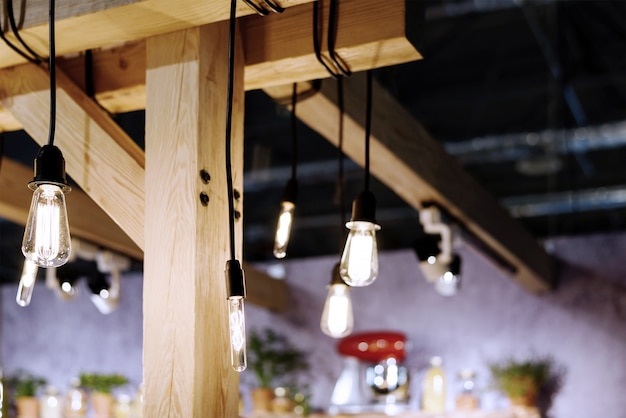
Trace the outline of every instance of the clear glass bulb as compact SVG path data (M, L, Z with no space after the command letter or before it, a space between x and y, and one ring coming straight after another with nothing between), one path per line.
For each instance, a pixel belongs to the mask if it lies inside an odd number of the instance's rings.
M25 257L41 267L57 267L66 263L71 253L71 243L64 195L60 187L52 184L41 184L34 192L24 234L22 245L22 251Z
M371 222L363 221L352 221L345 224L350 230L342 256L340 264L340 274L342 278L348 286L359 287L370 285L376 278L378 273L378 255L376 237L376 230L380 230L380 226Z
M241 372L245 370L247 366L246 343L245 324L244 299L239 296L235 296L228 299L228 306L229 326L230 336L231 358L231 364L234 370L238 372Z
M435 289L440 295L445 296L453 296L457 294L459 288L460 282L460 276L452 273L451 271L447 271L442 275L438 278L434 285Z
M327 297L325 303L320 323L321 330L327 335L334 338L341 338L347 336L352 332L354 324L353 311L351 298L348 285L339 283L330 285Z
M25 258L22 274L20 280L16 297L16 301L19 306L25 307L30 304L38 270L38 266L29 260Z
M286 251L290 237L293 220L293 216L295 208L295 203L288 201L282 201L281 205L281 209L278 220L275 237L273 253L275 257L281 259L286 256Z

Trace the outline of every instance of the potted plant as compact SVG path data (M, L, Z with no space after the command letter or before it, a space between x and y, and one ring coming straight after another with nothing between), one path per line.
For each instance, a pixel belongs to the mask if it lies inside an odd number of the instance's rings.
M122 386L128 383L128 379L124 376L119 374L108 374L82 373L80 376L80 386L90 392L91 400L95 414L95 418L109 418L112 414L113 399L112 391L115 387Z
M295 387L298 372L309 370L304 353L291 345L285 336L281 335L270 329L265 329L261 331L251 331L248 343L248 364L256 379L257 386L252 392L253 409L257 411L270 411L275 387Z
M45 379L35 376L23 370L19 370L6 381L14 397L17 410L17 418L39 418L39 402L36 396L38 389L46 384Z
M534 407L537 403L537 398L542 388L551 376L553 368L553 359L545 357L523 361L518 361L511 359L499 364L493 364L489 366L496 385L505 393L510 400L512 405Z

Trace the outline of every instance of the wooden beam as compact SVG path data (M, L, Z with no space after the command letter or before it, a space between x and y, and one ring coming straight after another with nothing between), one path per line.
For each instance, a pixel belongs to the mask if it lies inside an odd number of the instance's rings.
M55 143L63 150L68 173L90 198L74 190L68 197L68 215L73 226L78 228L78 236L109 248L123 252L131 257L142 258L137 249L143 250L144 228L144 208L145 158L144 153L101 108L85 95L62 71L57 76L57 131ZM6 89L0 91L0 102L12 111L33 139L41 145L47 142L49 98L49 77L45 71L33 65L26 65L18 68L0 71L0 84L7 85ZM287 292L286 285L257 270L249 269L247 273L251 280L263 284L249 294L249 302L278 311L287 307ZM7 214L0 212L4 216L16 222L25 222L26 216L16 211L17 204L24 204L24 210L28 210L30 198L29 190L18 186L25 185L33 176L32 170L22 169L10 175L11 189L22 194L20 200L12 202L11 194L3 193L0 197L0 206L7 210ZM108 221L94 209L93 201L112 219ZM3 168L2 173L11 173L12 166L10 162ZM97 226L89 226L90 217Z
M112 7L102 0L87 0L79 2L72 0L58 1L61 14L56 23L56 47L58 55L63 55L146 38L153 36L209 23L227 20L229 13L230 0L177 0L174 5L171 0L116 0L115 5L124 4L119 7ZM30 47L44 57L48 55L47 0L31 0L26 3L27 19L20 33ZM0 67L9 67L26 61L0 41ZM277 2L286 8L314 1L312 0L285 0ZM244 2L238 2L237 16L244 16L254 13ZM9 39L14 40L12 35L8 34Z
M92 199L79 189L74 189L69 196L68 215L72 235L104 247L127 255L136 259L143 259L143 252L109 217ZM2 162L2 169L0 173L0 213L3 218L19 224L24 224L27 218L32 191L25 186L33 176L33 169L5 157Z
M145 416L158 417L166 416L220 418L237 416L239 395L237 373L231 368L224 268L229 256L228 208L225 171L225 124L227 89L228 24L224 22L164 35L147 40L146 176L144 322L144 350ZM243 68L243 50L237 47L235 71L232 145L233 183L235 188L243 190L243 115L244 111ZM236 244L239 255L242 247L242 218L236 222ZM199 174L202 169L209 172L210 180L204 183ZM209 200L205 206L199 197L202 192Z
M552 266L551 259L530 234L525 231L500 205L496 200L473 179L426 131L393 97L374 82L371 147L371 173L393 190L411 206L418 209L426 202L433 202L438 204L476 236L503 260L515 269L513 276L520 284L530 291L539 292L550 289L552 285ZM346 115L344 137L344 152L358 164L364 165L365 77L361 72L344 81ZM338 137L338 109L336 103L336 82L329 80L324 82L321 91L298 103L298 117L309 126L336 146ZM275 99L281 101L290 96L291 85L264 90Z
M84 94L61 70L57 72L57 118L55 143L63 152L68 172L76 183L123 229L139 248L143 248L143 227L144 187L143 152L109 116L106 112ZM0 100L12 113L34 140L41 145L47 143L49 102L49 78L46 71L34 65L27 65L16 69L0 72L0 83L5 87L0 93Z
M376 0L342 0L338 5L338 26L336 41L336 53L348 66L354 72L418 60L422 58L416 47L420 37L419 32L422 28L423 3L411 0L380 1ZM284 14L268 16L262 19L252 16L244 19L244 41L246 56L246 70L245 74L247 90L329 77L328 71L318 62L314 53L312 31L312 5L294 7ZM324 7L320 14L324 27L320 39L323 55L328 56L326 32L329 10L329 2L323 2Z
M419 39L418 31L421 27L422 3L410 1L381 2L377 0L342 0L339 7L340 27L337 37L337 52L354 71L404 63L422 58L415 46ZM271 15L266 17L250 16L241 20L246 54L245 89L250 90L274 85L329 77L328 73L317 61L313 50L311 29L312 13L311 5L303 5L291 9L280 15ZM138 41L120 46L93 51L94 88L97 101L112 114L144 109L146 104L145 91L145 41ZM85 90L85 58L81 55L67 58L60 58L58 64L74 83ZM0 108L0 132L20 129L20 123L4 110ZM323 54L327 55L327 40L323 36L321 40ZM323 11L323 21L327 20L328 6ZM2 58L0 47L0 63Z

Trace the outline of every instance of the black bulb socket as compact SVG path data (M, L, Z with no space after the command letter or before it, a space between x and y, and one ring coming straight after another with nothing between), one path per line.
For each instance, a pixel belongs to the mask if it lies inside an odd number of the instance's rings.
M243 270L239 261L237 260L228 260L226 264L226 270L225 268L227 290L228 298L235 297L240 297L245 298L246 294L244 275Z
M51 184L60 187L64 194L68 192L72 189L67 182L65 170L65 161L59 148L53 145L44 145L39 150L34 161L34 170L35 174L33 179L28 185L31 190L35 190L39 185L46 184Z
M368 190L363 190L353 201L351 222L357 221L361 221L370 222L374 224L378 224L375 219L376 203L375 195Z
M292 179L289 179L285 186L283 193L282 201L286 201L295 204L297 196L298 188L297 180L294 178L290 178Z
M340 275L340 263L336 263L333 268L332 277L331 276L330 286L340 284L347 285Z

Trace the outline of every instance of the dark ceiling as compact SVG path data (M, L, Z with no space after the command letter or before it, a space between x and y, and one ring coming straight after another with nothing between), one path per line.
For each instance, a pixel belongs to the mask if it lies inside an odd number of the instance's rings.
M424 60L374 71L376 77L446 149L538 239L557 235L588 234L626 230L626 1L435 0L426 2L426 17L420 49ZM272 259L273 230L284 186L290 175L290 113L259 90L246 93L244 258L251 261ZM338 253L346 233L341 227L336 189L337 149L300 122L298 126L299 150L299 192L294 229L287 256L294 258ZM378 199L379 249L409 248L420 232L417 213L383 185L375 180L372 189ZM17 282L16 259L20 261L21 228L4 221L0 226L1 246L0 274L3 282ZM4 140L4 155L30 164L37 148L32 141L24 141L24 133L7 133ZM346 209L362 187L363 170L350 161L346 161L345 192ZM116 115L116 119L140 144L143 140L144 112Z

